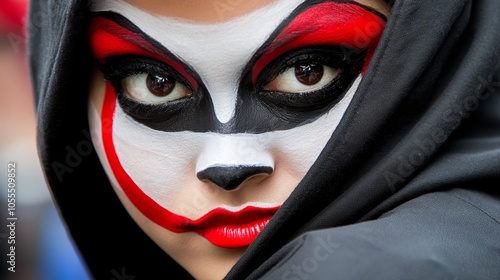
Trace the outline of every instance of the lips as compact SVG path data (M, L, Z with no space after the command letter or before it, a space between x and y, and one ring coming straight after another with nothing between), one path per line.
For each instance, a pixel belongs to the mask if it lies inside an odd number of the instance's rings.
M260 207L249 205L238 211L233 211L220 207L212 210L197 220L192 220L188 218L170 211L158 203L140 188L125 170L122 165L118 157L113 140L113 122L110 127L106 122L114 117L116 102L116 96L112 86L108 83L106 86L106 92L101 120L102 134L103 144L110 167L121 188L130 200L146 217L160 226L170 231L177 233L195 232L204 237L213 244L220 247L229 248L233 248L246 247L253 241L266 225L279 208L281 206L269 207Z
M193 231L199 234L216 246L227 248L248 247L268 223L272 217L280 207L263 208L254 206L248 206L235 212L222 208L216 208L198 219L181 226L182 231Z

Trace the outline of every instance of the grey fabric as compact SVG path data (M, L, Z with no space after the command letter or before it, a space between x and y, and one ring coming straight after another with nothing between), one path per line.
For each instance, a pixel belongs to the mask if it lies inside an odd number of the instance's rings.
M252 278L297 280L302 279L462 279L498 279L498 274L500 243L498 239L500 232L500 206L499 201L478 192L461 190L451 190L444 192L436 192L424 195L409 201L384 214L376 220L359 223L354 225L307 232L286 246L289 251L281 256L282 261L278 263L265 275L254 274Z
M405 1L396 1L379 47L345 116L317 161L277 214L229 273L227 279L430 279L500 279L499 216L500 176L500 79L498 74L500 55L500 0L435 0ZM139 279L191 279L189 275L146 236L130 218L112 190L94 151L74 155L79 146L90 145L86 111L88 76L92 60L87 44L88 2L81 0L36 0L30 4L30 60L37 103L40 155L53 196L65 221L89 268L96 279L112 279L112 271L125 272ZM327 256L315 255L320 239L333 244L317 254L328 252ZM293 274L293 265L300 266L304 275Z

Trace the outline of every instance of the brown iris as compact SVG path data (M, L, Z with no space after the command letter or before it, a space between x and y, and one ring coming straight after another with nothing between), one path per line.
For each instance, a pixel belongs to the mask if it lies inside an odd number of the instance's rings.
M295 75L298 81L303 84L306 85L312 85L316 84L322 79L324 72L324 70L323 65L316 63L311 63L307 64L299 64L295 66Z
M147 77L146 82L147 87L150 92L156 96L160 97L164 97L170 94L173 90L176 84L176 79L170 76L165 76L153 75L149 74Z

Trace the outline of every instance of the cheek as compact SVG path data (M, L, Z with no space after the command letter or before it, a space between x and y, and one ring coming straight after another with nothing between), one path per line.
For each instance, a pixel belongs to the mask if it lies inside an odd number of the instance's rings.
M343 99L327 113L311 123L293 129L256 134L230 134L183 132L164 132L151 129L138 123L123 112L117 103L114 93L107 92L101 78L97 84L93 84L89 104L89 119L94 145L111 182L121 191L129 179L146 197L142 201L155 201L135 205L143 212L142 206L156 204L175 213L195 219L217 205L240 205L250 202L260 202L283 203L293 189L308 171L323 149L340 121L360 81L359 77ZM269 166L275 169L268 179L258 184L259 188L242 186L237 192L224 191L198 179L196 175L198 171L213 166L239 166L237 165ZM187 204L198 205L197 201L204 201L210 199L202 207L185 210ZM103 138L107 133L112 135L106 146ZM240 200L234 200L235 193L240 195ZM116 157L115 161L110 160L110 154ZM109 107L114 108L110 115L108 111ZM106 98L103 104L104 94Z
M194 163L196 156L200 151L200 147L203 141L200 137L196 137L179 134L160 133L138 125L131 120L121 111L117 111L114 122L115 129L113 129L113 140L118 157L124 169L141 189L157 202L163 205L169 205L179 190L187 189L192 186L189 179L196 178Z
M310 124L280 133L278 138L272 140L272 152L276 159L276 169L283 169L291 176L296 179L301 180L311 167L316 160L330 138L334 130L331 126L325 126L331 124L331 118L325 116Z
M118 186L117 190L124 192L123 187L133 184L143 191L145 195L161 205L168 206L174 200L177 192L191 186L189 180L196 179L193 162L199 152L199 148L203 139L176 135L160 134L156 131L147 128L134 121L124 113L116 102L115 93L111 95L104 82L94 75L90 93L88 116L94 146L104 168L113 185Z
M282 131L278 140L273 142L272 148L276 156L278 162L296 178L302 179L314 163L327 144L333 133L336 129L344 115L363 77L359 76L354 82L341 101L338 103L328 112L315 121L306 125L289 130Z

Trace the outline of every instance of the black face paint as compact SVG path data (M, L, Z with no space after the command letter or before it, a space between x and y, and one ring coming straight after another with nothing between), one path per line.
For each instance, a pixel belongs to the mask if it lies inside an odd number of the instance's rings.
M236 118L238 123L243 124L244 127L253 127L254 131L265 132L270 124L278 125L280 129L289 129L312 122L334 107L342 98L349 89L356 78L360 74L364 61L365 51L349 63L339 46L322 46L318 47L294 50L281 56L264 69L257 82L256 89L252 85L249 72L243 79L238 96L238 102ZM298 62L296 59L306 53L309 60L340 70L339 74L323 88L309 92L290 93L284 92L266 91L261 88L285 69ZM254 112L258 112L254 119L248 119L247 116L251 116Z
M239 91L235 117L231 120L230 125L212 121L216 119L211 100L207 97L206 90L199 90L189 97L162 104L147 104L138 102L131 99L124 93L121 80L131 75L139 73L159 73L158 69L163 69L182 83L194 91L187 81L178 73L167 65L152 59L132 56L110 58L102 70L106 79L112 83L116 91L120 105L125 112L137 121L156 130L169 131L182 131L236 133L240 132L255 133L288 129L312 122L331 108L342 98L361 71L364 56L360 55L355 62L348 63L339 47L328 47L316 49L304 49L287 54L280 58L264 71L256 89L251 83L249 75L245 78ZM293 93L273 92L262 90L262 86L282 71L286 61L301 53L307 53L318 62L333 67L341 69L339 75L323 88L310 92Z
M119 103L123 110L135 120L153 129L168 132L184 131L228 133L262 133L279 130L286 130L312 122L334 107L341 99L361 72L365 59L366 51L337 45L310 46L292 50L281 55L266 66L254 86L251 77L253 65L266 50L280 33L295 17L314 5L325 1L309 1L299 6L273 33L267 41L254 55L243 71L236 102L235 115L226 123L221 123L216 116L210 94L195 71L185 63L176 58L197 81L199 86L197 90L180 74L167 64L150 58L135 56L121 56L108 58L101 69L105 76L112 84L116 90ZM122 79L134 74L143 73L154 74L161 71L174 77L192 91L192 96L160 104L147 104L138 102L126 96L121 83ZM262 90L263 86L287 68L299 62L309 62L328 66L340 70L338 75L323 88L309 92L289 93ZM175 58L165 47L147 35L127 19L116 13L107 12L96 14L112 20L146 40L163 52ZM356 54L347 58L346 54Z

